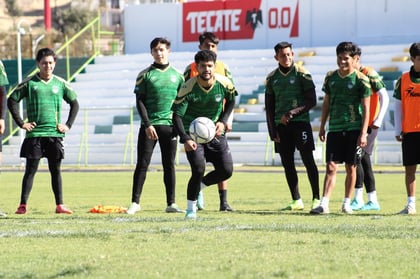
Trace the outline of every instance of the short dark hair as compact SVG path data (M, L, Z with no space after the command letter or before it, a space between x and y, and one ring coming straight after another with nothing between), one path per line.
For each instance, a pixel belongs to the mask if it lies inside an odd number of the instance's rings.
M214 33L210 32L205 32L201 34L200 33L198 40L199 38L199 42L201 46L207 38L209 40L213 43L217 45L219 44L219 39Z
M358 48L361 50L355 43L351 42L342 42L338 44L336 48L336 53L337 55L343 53L349 53L350 56L353 57L356 55L358 55Z
M217 59L217 54L214 52L210 50L201 50L197 52L194 58L195 63L198 64L200 63L198 62L205 62L212 61L215 63Z
M420 42L416 42L411 45L409 50L410 56L414 58L414 57L419 56L420 56Z
M168 39L161 37L157 37L153 39L150 44L150 50L151 50L157 46L159 44L165 44L169 50L171 43Z
M48 56L53 56L55 62L57 59L57 57L55 53L52 49L48 48L42 48L38 50L36 57L36 61L39 62L45 57Z
M356 45L356 49L355 54L360 57L362 55L362 51L360 47Z
M281 49L290 48L292 49L292 44L288 42L284 41L277 43L274 47L274 49L276 53Z

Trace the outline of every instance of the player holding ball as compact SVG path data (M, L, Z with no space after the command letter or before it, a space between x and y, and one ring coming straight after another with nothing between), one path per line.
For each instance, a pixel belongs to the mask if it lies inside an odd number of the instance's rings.
M202 50L196 53L194 58L197 65L198 76L194 77L187 81L179 91L172 107L173 113L173 124L177 128L180 138L180 142L183 143L191 169L191 176L188 183L187 194L187 204L186 219L195 219L197 208L197 197L200 190L206 187L227 179L232 175L233 169L233 162L230 150L225 137L226 122L235 105L235 97L237 93L235 88L229 79L219 74L215 73L215 63L218 56L213 51L207 50ZM216 135L214 139L208 143L202 144L193 141L189 133L190 123L195 119L200 116L209 118L215 122L216 130ZM215 169L205 175L206 161L212 163Z

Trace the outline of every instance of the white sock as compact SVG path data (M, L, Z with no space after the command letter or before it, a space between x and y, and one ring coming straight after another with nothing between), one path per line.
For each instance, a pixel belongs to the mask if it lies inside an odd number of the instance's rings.
M415 203L416 199L415 196L409 196L408 199L408 206L412 208L415 208Z
M344 198L343 203L344 205L348 205L349 207L351 199L349 198Z
M363 202L363 188L355 188L355 190L354 199L359 202Z
M187 210L190 211L196 212L197 208L196 203L197 205L197 203L196 199L195 201L187 200Z
M377 199L376 191L371 191L373 192L367 193L368 197L368 200L374 203L377 203L378 202Z
M325 197L322 197L320 204L323 208L329 208L329 198Z

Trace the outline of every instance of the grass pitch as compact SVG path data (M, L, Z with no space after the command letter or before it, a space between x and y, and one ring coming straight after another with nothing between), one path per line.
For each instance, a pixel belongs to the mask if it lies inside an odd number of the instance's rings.
M97 205L129 206L131 195L132 170L104 170L100 172L77 169L63 172L65 203L76 212L72 215L58 215L54 213L54 200L50 185L48 172L42 171L37 174L28 205L28 213L22 216L13 214L19 204L20 186L23 173L6 169L0 175L1 200L0 207L9 217L0 220L0 278L420 278L420 216L401 216L394 214L404 207L406 198L402 168L382 168L382 173L376 173L378 197L383 210L376 212L359 212L352 215L341 214L340 210L344 189L344 175L340 172L330 205L331 214L323 216L312 216L308 214L311 197L310 188L305 173L299 173L301 194L307 208L301 212L284 212L278 210L290 203L290 194L281 168L238 167L229 181L228 199L235 213L218 212L219 201L216 186L205 189L206 210L199 212L197 221L186 221L183 214L168 214L164 212L166 205L161 170L149 171L141 201L142 211L132 216L121 214L91 214L88 210ZM188 167L180 167L177 177L177 204L186 207L186 184L189 177ZM320 165L320 183L322 186L324 170Z

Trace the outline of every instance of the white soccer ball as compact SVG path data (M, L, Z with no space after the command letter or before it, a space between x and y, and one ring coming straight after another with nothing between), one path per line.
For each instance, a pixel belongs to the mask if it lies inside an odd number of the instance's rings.
M195 142L200 143L207 143L211 141L214 137L216 132L216 128L214 122L210 119L206 117L198 117L192 121L189 128L189 132L191 137Z

